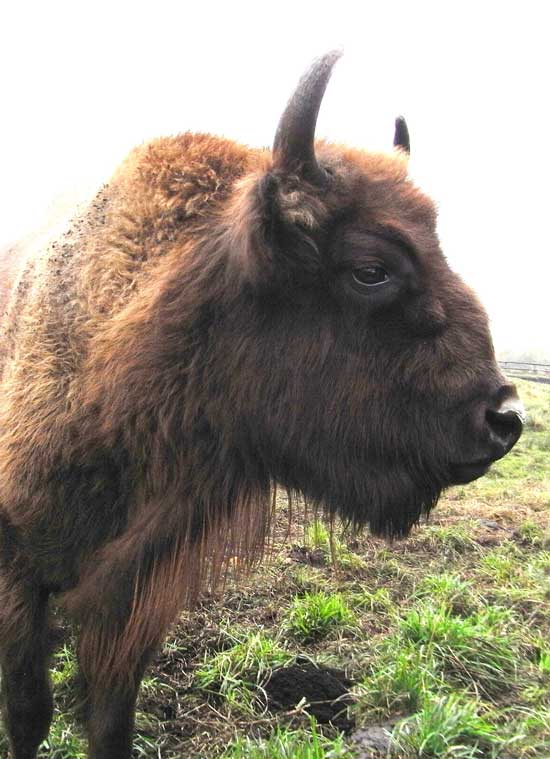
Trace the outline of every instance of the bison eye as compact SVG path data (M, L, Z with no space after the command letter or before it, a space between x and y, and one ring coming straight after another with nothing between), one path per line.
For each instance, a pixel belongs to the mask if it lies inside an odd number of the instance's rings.
M355 282L364 287L372 287L380 285L388 281L390 276L382 266L374 265L370 266L353 270L352 275Z

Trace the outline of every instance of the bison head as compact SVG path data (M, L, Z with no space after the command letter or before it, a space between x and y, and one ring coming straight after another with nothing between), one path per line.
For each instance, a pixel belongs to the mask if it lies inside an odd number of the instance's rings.
M522 409L513 386L506 382L496 364L486 313L471 289L450 268L439 246L434 205L407 177L409 138L405 121L397 119L393 155L380 155L313 140L320 103L338 53L331 53L316 61L301 79L281 119L272 152L260 169L242 180L225 215L227 261L223 287L239 295L215 330L221 363L211 375L216 385L207 392L214 426L224 428L240 453L243 469L259 473L356 524L368 523L375 533L401 536L435 503L443 488L475 479L486 472L491 463L508 453L522 432Z

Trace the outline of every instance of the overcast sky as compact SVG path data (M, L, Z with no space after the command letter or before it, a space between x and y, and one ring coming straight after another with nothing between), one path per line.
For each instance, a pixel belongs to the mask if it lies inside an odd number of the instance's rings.
M538 348L550 352L550 246L548 240L549 35L550 3L544 0L515 2L344 2L174 2L24 2L4 2L0 14L0 64L3 75L0 156L0 245L26 235L44 224L47 218L103 182L131 146L151 137L188 130L207 130L254 145L270 145L280 114L300 74L314 57L336 46L345 49L326 94L318 124L318 135L368 149L391 149L394 116L402 112L408 120L412 145L411 175L438 201L441 237L448 260L478 292L490 313L497 350Z

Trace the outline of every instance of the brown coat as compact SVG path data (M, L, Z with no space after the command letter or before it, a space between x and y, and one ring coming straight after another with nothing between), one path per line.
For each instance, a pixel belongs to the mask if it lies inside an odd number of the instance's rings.
M204 582L219 575L228 556L248 566L260 555L269 529L276 484L347 520L387 535L403 535L434 504L442 488L496 456L485 408L511 394L496 367L485 315L477 299L449 268L438 246L434 205L408 180L406 151L380 155L312 141L315 118L333 60L322 59L306 77L308 98L294 97L283 117L273 152L255 150L209 135L184 134L138 147L59 241L24 261L9 261L4 282L10 294L2 328L0 417L0 642L8 690L22 680L13 658L30 656L44 716L33 738L19 739L8 692L7 721L14 747L33 745L47 728L49 703L43 661L35 651L45 628L47 595L54 592L80 625L79 661L90 694L90 757L127 757L135 689L148 658L183 605L191 601ZM107 697L115 691L127 710L121 717Z

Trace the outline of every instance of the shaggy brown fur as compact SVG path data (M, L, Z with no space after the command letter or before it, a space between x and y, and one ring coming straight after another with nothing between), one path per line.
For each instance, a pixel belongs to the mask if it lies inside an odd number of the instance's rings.
M489 457L484 408L508 394L495 363L485 314L469 289L449 269L438 248L433 204L408 180L406 154L378 155L318 142L315 151L319 167L307 177L290 160L208 135L184 134L138 147L61 239L22 264L12 287L2 333L0 416L0 640L4 675L5 715L16 759L32 757L52 715L44 658L47 595L54 592L80 625L79 661L88 689L90 757L129 757L134 696L145 665L183 605L189 604L206 581L219 575L228 556L249 566L261 553L269 528L276 483L347 520L387 535L404 535L451 481L455 464ZM383 296L371 294L351 276L376 261L395 273ZM35 689L18 699L11 695L25 678Z

